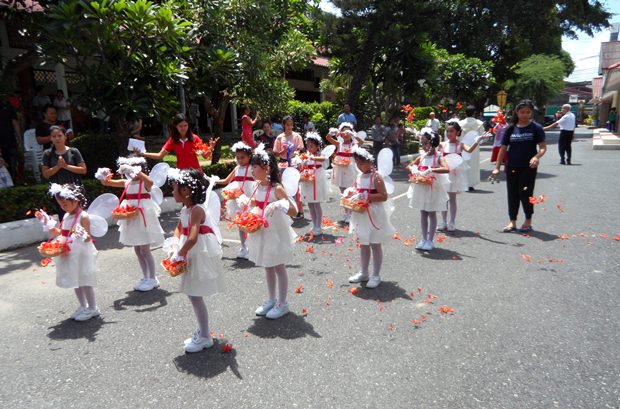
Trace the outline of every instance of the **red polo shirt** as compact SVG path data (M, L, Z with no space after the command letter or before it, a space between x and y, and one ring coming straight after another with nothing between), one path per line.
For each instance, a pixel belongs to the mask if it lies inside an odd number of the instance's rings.
M196 169L202 171L196 154L194 151L194 143L189 141L189 139L175 143L174 142L171 136L166 142L162 149L168 152L174 152L177 158L177 169ZM196 138L201 139L196 135L192 134L192 138Z

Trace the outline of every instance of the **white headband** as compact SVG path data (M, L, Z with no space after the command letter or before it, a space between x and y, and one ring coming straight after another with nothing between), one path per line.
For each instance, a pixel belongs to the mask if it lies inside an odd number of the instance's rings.
M309 132L305 134L306 141L310 140L314 140L319 146L322 145L323 141L322 137L316 132Z
M374 158L372 154L370 152L363 148L358 146L354 146L351 152L353 155L357 155L362 157L367 160L374 162Z
M353 124L352 124L348 122L344 122L340 124L338 129L340 130L338 131L342 131L343 128L346 127L350 128L353 132L354 128Z
M68 200L74 200L79 201L82 206L86 206L86 199L84 195L75 187L71 188L70 186L66 185L61 185L56 183L52 183L49 188L48 192L52 197L58 196L61 198Z
M231 150L233 152L235 152L239 150L241 151L245 151L249 153L253 152L252 151L252 148L243 142L241 141L239 141L232 145Z
M269 163L269 154L264 149L264 144L262 143L255 148L254 153L255 156L259 157L262 163L267 164Z
M146 159L142 157L119 157L117 160L117 164L120 168L121 165L125 165L134 166L146 164Z

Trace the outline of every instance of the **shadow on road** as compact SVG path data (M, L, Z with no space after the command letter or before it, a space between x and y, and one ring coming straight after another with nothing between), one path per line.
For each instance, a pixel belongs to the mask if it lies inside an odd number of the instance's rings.
M458 230L458 229L453 232L446 232L446 237L457 238L476 238L493 243L497 244L501 244L503 245L507 244L506 242L498 241L487 238L478 232L474 232L465 230Z
M435 247L433 251L427 252L427 251L419 253L424 257L429 259L438 260L452 260L457 261L462 260L465 258L473 258L470 256L468 256L455 251L440 247Z
M116 322L107 322L101 317L96 317L84 322L79 322L69 318L54 326L47 328L51 330L47 335L49 339L58 340L81 339L86 339L90 342L94 342L96 338L97 332L101 329L103 325L111 324Z
M148 292L130 291L126 292L127 296L124 298L115 300L113 303L113 308L118 311L126 310L130 307L145 307L143 308L137 308L132 310L136 312L147 312L156 310L167 305L168 303L166 298L174 294L164 289L158 288Z
M374 289L367 289L364 284L359 292L353 296L366 300L386 302L390 302L400 298L408 300L412 300L406 289L391 281L382 281L378 287Z
M37 249L37 244L19 249L14 249L0 254L1 265L0 272L0 276L15 271L19 271L27 269L31 267L36 268L40 268L40 261L43 257L39 253Z
M306 321L304 317L291 312L280 319L272 320L260 317L255 318L254 323L246 331L261 338L271 338L294 339L304 337L308 335L318 339L322 336L316 332L311 324Z
M216 339L214 346L197 353L187 354L181 355L173 359L173 362L178 371L203 378L212 378L226 372L229 367L231 371L238 379L244 379L240 373L236 357L236 350L226 353L220 352L225 342L223 339Z

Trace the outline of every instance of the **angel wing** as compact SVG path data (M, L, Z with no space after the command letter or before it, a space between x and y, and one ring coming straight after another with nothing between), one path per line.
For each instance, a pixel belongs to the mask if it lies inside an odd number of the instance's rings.
M364 131L359 131L356 136L361 139L364 140L367 138L367 133Z
M163 201L163 194L162 190L158 187L154 185L153 186L150 192L152 200L157 204L160 205Z
M329 168L330 160L330 158L334 153L336 149L336 146L331 144L327 146L321 151L321 156L325 157L324 165L323 165L325 169Z
M166 181L170 167L166 162L160 162L153 167L149 175L153 181L155 187L161 187Z
M395 187L393 179L389 176L383 176L384 186L385 184L387 194L390 195L394 193Z
M102 217L98 215L89 215L90 223L90 232L92 236L97 237L102 237L107 233L108 229L108 224L107 220Z
M208 215L211 219L211 223L210 224L212 227L219 243L222 244L223 240L219 227L219 223L221 210L221 204L219 196L216 194L211 194L209 197L208 202L206 202L206 207Z
M470 146L474 144L475 143L475 139L480 135L479 132L473 130L468 132L463 136L461 138L461 142ZM471 159L471 155L469 152L463 151L462 154L464 159L467 160Z
M108 223L106 219L110 217L113 209L119 205L119 201L118 197L110 193L105 193L95 198L87 210L89 214L91 235L95 237L102 237L108 232Z
M378 155L377 166L378 173L380 173L384 178L392 174L393 168L393 151L388 148L384 148L380 150Z
M297 169L289 167L285 169L282 175L282 184L285 190L287 195L291 197L296 194L299 186L300 173Z

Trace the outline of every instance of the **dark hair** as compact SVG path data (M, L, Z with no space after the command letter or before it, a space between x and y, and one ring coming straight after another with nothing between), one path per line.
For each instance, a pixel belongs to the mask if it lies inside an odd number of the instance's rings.
M58 89L56 93L59 94L57 93L62 93L64 97L64 91L60 89Z
M146 160L142 163L140 163L140 166L143 173L148 174L149 172L148 162ZM137 158L141 157L135 152L132 152L126 157L131 158Z
M289 120L293 122L293 126L295 125L294 120L292 116L288 115L282 119L282 123L283 127L285 126L286 122L290 121Z
M343 106L347 105L351 106L350 101L349 103L348 101L344 103Z
M458 135L459 135L462 133L462 129L459 123L455 121L451 121L451 122L446 123L446 128L451 127L456 130Z
M420 138L424 137L428 139L430 143L433 148L437 148L438 147L440 142L440 138L438 134L436 132L432 131L424 131L426 132L420 134Z
M72 183L67 183L62 185L62 188L70 190L76 196L76 200L78 201L81 208L85 208L87 205L87 200L85 195L85 191L84 187L80 185L76 185ZM58 201L59 195L60 194L56 194L55 197ZM64 199L67 200L74 200L72 199Z
M182 122L187 122L189 125L189 121L184 114L180 113L173 118L172 126L173 125L172 129L172 133L173 143L180 143L181 135L176 126ZM187 138L190 142L193 142L193 136L191 131L188 127Z
M60 130L64 136L65 134L65 129L59 126L55 125L54 125L50 127L49 126L49 130L50 136L52 132L56 130Z
M56 108L54 105L50 104L47 104L42 108L42 112L45 113L49 110L47 109L54 108L52 109L56 110Z
M373 120L377 118L382 119L380 114L376 114L373 118Z
M518 123L518 111L523 108L529 108L533 111L535 110L534 105L532 101L528 99L524 99L526 100L521 100L515 107L513 110L511 120L512 118L512 124L515 125Z
M179 189L186 187L190 190L190 199L193 205L205 202L207 188L205 179L203 174L196 169L184 169L180 171L184 176L179 180L173 180L174 184L176 182Z
M261 167L269 166L269 176L270 182L273 186L277 183L281 183L280 174L276 158L273 153L269 152L268 154L268 161L266 164L262 154L257 154L253 155L250 164L253 165L257 165Z
M272 124L271 120L267 119L266 119L264 120L263 120L261 124L261 128L266 124L270 124L268 125L272 126Z
M320 142L317 140L313 138L306 138L305 142L307 147L308 143L312 143L316 145L320 149L323 145L322 138Z
M466 107L465 113L467 117L471 117L474 116L475 112L476 112L476 108L474 106L470 105Z
M353 158L364 162L373 162L373 160L361 155L355 149L352 153ZM358 147L358 149L362 149L366 151L367 151L366 149L362 147Z

